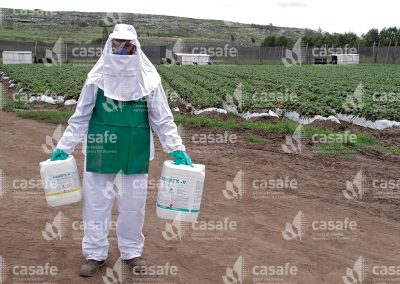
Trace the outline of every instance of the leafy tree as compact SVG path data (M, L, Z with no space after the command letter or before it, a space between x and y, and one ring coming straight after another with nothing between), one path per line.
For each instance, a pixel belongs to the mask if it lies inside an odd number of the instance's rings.
M372 29L370 29L367 33L362 35L362 36L364 40L366 45L369 46L373 46L374 42L377 44L378 44L379 40L379 33L378 29L374 28Z
M290 40L290 39L284 36L280 36L276 38L275 42L275 46L282 46L286 47L289 46Z
M273 47L277 45L275 45L276 41L276 36L270 36L266 37L262 43L262 46L265 47Z

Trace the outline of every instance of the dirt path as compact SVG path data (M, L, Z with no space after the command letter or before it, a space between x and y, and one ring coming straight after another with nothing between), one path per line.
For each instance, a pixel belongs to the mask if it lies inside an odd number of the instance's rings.
M300 155L284 153L281 146L285 141L284 135L264 134L265 142L256 144L243 141L243 133L237 133L237 143L217 144L192 143L193 134L224 134L223 130L211 130L203 128L183 128L186 146L194 161L206 165L206 181L199 223L192 228L158 219L155 212L156 190L154 186L149 187L145 227L146 242L144 255L159 275L132 276L123 266L120 270L117 260L119 256L115 236L115 230L111 230L109 258L106 265L96 277L85 279L79 277L78 272L83 259L81 255L81 203L55 208L48 207L38 182L40 178L38 163L49 157L41 145L46 147L46 136L52 137L57 125L19 118L13 113L4 113L0 114L0 167L5 181L0 202L1 217L0 260L7 265L2 271L3 283L31 282L64 283L103 283L114 283L111 276L126 283L224 283L223 277L233 270L232 276L240 281L227 283L342 283L347 268L352 268L361 255L368 266L365 283L376 283L380 279L387 282L392 278L400 281L400 275L387 276L375 266L400 265L400 214L398 186L391 198L382 198L384 193L373 187L377 180L399 180L399 157L394 155L383 156L381 152L370 152L337 158L322 158L312 153L307 144ZM347 184L357 189L355 175L361 171L366 191L362 198L346 199L342 192ZM157 143L156 159L151 163L150 182L154 184L160 176L162 162L168 158ZM39 276L38 266L43 267L47 264L56 267L57 272ZM24 266L35 266L36 275L22 275ZM335 222L335 230L324 230L324 221ZM237 194L240 187L245 192L232 199L232 191L225 191L231 186ZM79 150L75 153L81 170L83 164L82 155ZM46 223L52 223L58 231L46 230ZM267 183L272 190L255 188ZM290 226L298 236L296 241L290 233ZM340 230L343 224L351 225L352 229ZM286 181L286 188L280 190L277 185ZM282 234L286 223L294 223L286 226L288 234ZM354 276L361 271L356 266ZM167 266L177 266L171 270Z

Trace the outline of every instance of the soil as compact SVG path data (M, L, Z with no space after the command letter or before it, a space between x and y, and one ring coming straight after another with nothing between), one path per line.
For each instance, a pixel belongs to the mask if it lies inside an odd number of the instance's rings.
M226 281L226 283L342 283L347 268L352 268L361 255L368 265L367 281L373 281L377 276L372 274L372 268L377 265L400 265L399 237L400 233L400 194L398 184L393 192L394 197L386 199L376 186L376 181L398 181L400 156L381 150L367 150L350 155L338 156L320 156L312 151L311 145L305 144L300 153L284 153L282 146L285 142L285 135L270 133L257 133L264 138L262 142L254 143L245 140L244 136L252 131L243 130L227 133L236 137L238 141L225 143L210 143L209 137L225 133L223 129L196 127L183 127L181 131L187 150L194 162L206 165L206 178L198 226L175 226L169 221L158 218L155 209L157 194L157 187L149 187L146 211L146 218L143 231L146 237L144 254L149 266L164 267L168 265L177 267L177 275L152 275L134 276L131 271L120 273L115 264L119 257L115 231L111 228L109 259L96 276L89 278L79 277L79 269L84 260L81 254L81 202L60 207L49 207L44 198L43 189L35 183L40 180L38 163L50 157L46 137L52 137L57 125L17 117L14 113L1 112L0 117L0 167L5 181L0 204L1 224L0 254L7 265L3 270L3 283L31 282L42 283L121 283L111 281L111 275L125 283L225 283L223 277L233 270L235 281ZM156 158L151 162L149 180L155 182L159 179L163 162L168 158L156 139ZM354 187L353 181L361 169L366 193L353 199L347 199L342 192L346 189L346 181ZM56 275L30 276L20 275L20 266L44 266L47 263L58 268ZM59 238L46 240L46 223L51 223L61 211L65 225ZM283 232L302 213L304 222L297 239L285 240ZM296 185L289 188L256 189L263 181L282 180L294 180ZM354 221L357 226L346 230L323 230L319 226L330 220L338 226L346 221ZM379 133L373 133L391 141L399 140L399 129L390 129ZM297 269L295 274L273 275L271 271L287 264ZM244 192L235 197L227 191L236 177L238 187L232 186L238 194L241 187ZM83 156L78 146L74 155L77 159L79 170L83 169ZM212 224L231 224L231 226L213 229ZM171 240L175 235L167 229L171 224L179 238ZM209 139L207 144L195 139L204 135ZM256 274L264 267L269 267L267 275ZM33 181L33 185L25 187L21 185L25 181ZM113 215L114 221L118 212L114 207ZM234 266L241 261L244 267ZM380 275L385 280L390 278Z

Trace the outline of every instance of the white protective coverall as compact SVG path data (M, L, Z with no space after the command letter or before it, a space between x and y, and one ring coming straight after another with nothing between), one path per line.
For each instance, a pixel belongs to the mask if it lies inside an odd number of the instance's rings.
M96 95L99 88L104 89L104 96L119 101L130 101L146 97L150 127L158 136L165 152L169 153L178 150L186 151L179 135L164 91L162 87L160 78L155 68L141 50L134 27L130 25L118 24L109 38L101 57L90 72L81 92L75 112L68 121L68 125L57 147L69 154L73 153L75 146L83 140L83 153L86 154L86 138L88 127L96 101ZM108 254L108 235L111 224L111 212L115 196L118 204L117 232L118 244L122 259L126 260L142 255L144 240L142 229L144 221L148 174L125 174L121 173L109 174L86 172L86 160L83 179L83 219L85 227L82 248L83 254L86 258L100 261L106 259ZM116 55L111 53L111 42L112 38L130 40L137 47L133 61L131 55ZM154 147L152 133L150 138L150 160L154 158Z

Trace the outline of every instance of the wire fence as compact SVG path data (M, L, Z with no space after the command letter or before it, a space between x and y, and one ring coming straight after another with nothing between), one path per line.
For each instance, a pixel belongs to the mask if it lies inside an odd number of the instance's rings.
M171 51L185 53L209 53L214 64L282 64L282 59L291 48L279 47L244 46L229 42L206 43L202 42L186 42L180 43L177 47L176 43L162 44L146 44L141 47L146 55L153 63L158 64L162 63L162 59L166 57L167 51ZM103 43L77 44L64 43L59 51L63 62L90 63L95 63L102 54ZM353 47L360 56L360 63L395 64L400 63L400 49L397 45L385 46L375 45L371 47ZM35 62L50 55L48 54L54 54L55 44L44 43L39 41L29 42L0 40L0 54L4 51L32 51ZM305 63L313 64L316 58L315 49L305 46L303 49Z

